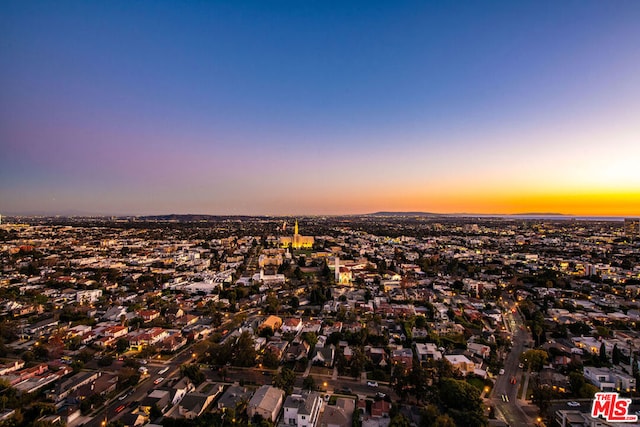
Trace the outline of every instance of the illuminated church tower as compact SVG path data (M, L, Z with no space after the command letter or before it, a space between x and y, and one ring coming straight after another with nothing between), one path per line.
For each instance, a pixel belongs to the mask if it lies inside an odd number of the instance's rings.
M280 238L280 245L283 247L287 247L291 245L293 249L313 248L314 236L304 236L299 234L299 227L297 219L294 226L294 233L292 237L285 236Z

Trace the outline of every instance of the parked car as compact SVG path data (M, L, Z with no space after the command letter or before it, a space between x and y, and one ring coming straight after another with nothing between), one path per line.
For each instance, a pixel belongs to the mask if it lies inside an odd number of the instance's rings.
M378 383L375 381L367 381L367 386L376 388L378 387Z
M575 401L569 401L571 402L567 402L567 405L571 407L579 407L580 405L580 403Z
M164 378L162 377L157 378L155 381L154 379L154 384L156 385L162 383L160 382L164 381Z

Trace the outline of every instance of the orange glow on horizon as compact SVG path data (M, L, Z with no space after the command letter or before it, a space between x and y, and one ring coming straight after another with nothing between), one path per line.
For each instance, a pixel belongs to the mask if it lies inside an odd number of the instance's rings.
M378 211L418 211L435 213L506 214L539 213L557 213L566 215L587 216L640 216L640 191L600 192L563 190L551 193L533 192L498 192L494 191L458 192L453 191L449 192L442 191L418 194L394 194L390 196L368 197L364 193L343 201L343 207L348 209L351 213L366 213Z

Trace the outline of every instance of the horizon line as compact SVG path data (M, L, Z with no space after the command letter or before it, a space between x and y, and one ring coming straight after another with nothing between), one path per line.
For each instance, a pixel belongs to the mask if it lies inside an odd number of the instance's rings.
M308 213L288 214L253 213L254 214L240 213L227 214L221 213L169 213L147 214L101 213L80 212L36 213L32 212L18 213L0 213L0 217L52 217L85 218L98 217L102 218L111 217L135 217L190 216L231 217L348 217L371 216L422 216L445 217L525 217L592 218L621 218L619 219L640 217L640 214L636 215L609 215L605 214L589 215L584 215L568 213L546 212L491 213L457 212L446 213L440 212L414 211L377 211L366 213L349 213L313 214Z

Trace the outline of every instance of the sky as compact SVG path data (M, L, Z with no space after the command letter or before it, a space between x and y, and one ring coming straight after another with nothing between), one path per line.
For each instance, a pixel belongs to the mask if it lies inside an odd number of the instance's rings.
M232 1L6 1L0 2L0 214L95 214L115 215L191 214L306 215L359 214L380 211L503 214L536 212L610 216L639 216L640 208L640 2L633 0L607 1L501 1L479 2L282 0Z

